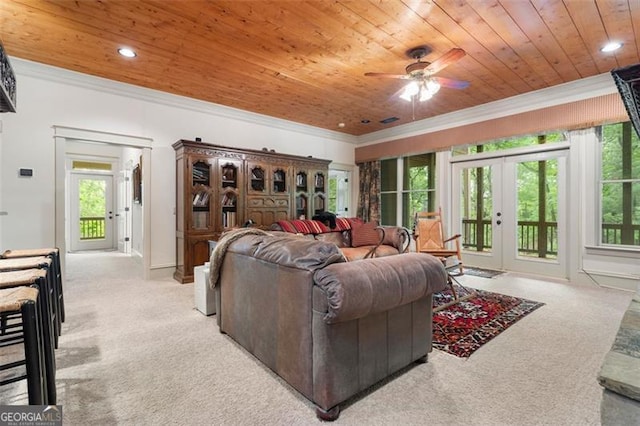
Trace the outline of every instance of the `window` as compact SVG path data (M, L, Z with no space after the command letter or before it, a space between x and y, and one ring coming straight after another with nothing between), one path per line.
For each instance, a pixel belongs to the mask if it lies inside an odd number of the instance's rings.
M414 214L419 211L435 211L435 153L429 153L406 157L390 159L381 161L381 224L386 225L398 225L398 194L401 194L401 225L412 229Z
M599 128L601 147L600 153L601 157L601 245L610 245L640 246L640 141L637 134L633 130L630 122L611 124Z

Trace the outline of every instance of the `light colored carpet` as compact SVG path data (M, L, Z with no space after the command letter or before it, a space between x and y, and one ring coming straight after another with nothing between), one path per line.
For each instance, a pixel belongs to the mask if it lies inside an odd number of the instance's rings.
M237 424L294 425L318 424L312 405L230 339L218 332L215 317L206 317L193 308L193 284L181 285L170 279L143 282L139 266L131 258L117 253L89 253L68 255L65 291L67 316L57 353L59 402L63 407L65 425L111 424L142 425L233 425ZM541 281L506 274L493 279L464 276L459 279L466 285L543 302L547 305L527 316L465 360L436 350L431 354L428 363L410 368L344 408L336 424L355 425L598 425L601 389L595 378L632 294L614 290ZM0 388L0 404L25 404L27 387L23 383Z

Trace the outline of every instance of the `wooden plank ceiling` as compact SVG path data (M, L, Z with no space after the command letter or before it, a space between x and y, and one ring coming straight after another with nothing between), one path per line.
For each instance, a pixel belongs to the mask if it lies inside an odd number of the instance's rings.
M294 1L248 0L240 1L152 0L1 0L0 5L0 38L11 56L328 129L359 135L611 71L611 69L639 62L640 1L634 0L324 0ZM437 73L439 77L470 81L470 86L462 90L443 88L430 101L413 104L397 98L406 80L366 77L367 72L403 74L406 66L413 62L406 51L425 44L431 51L423 60L433 62L454 47L464 49L466 56ZM599 48L610 39L625 43L617 53L601 53ZM128 60L115 53L119 46L130 46L139 56ZM399 120L386 125L379 122L392 116Z

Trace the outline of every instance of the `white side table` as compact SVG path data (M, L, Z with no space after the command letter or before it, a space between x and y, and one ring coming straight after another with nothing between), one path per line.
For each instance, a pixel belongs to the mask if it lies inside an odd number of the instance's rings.
M196 309L205 315L212 315L216 313L215 302L215 291L209 287L209 276L210 264L208 262L203 265L194 268L194 274L195 278L194 287L194 296Z

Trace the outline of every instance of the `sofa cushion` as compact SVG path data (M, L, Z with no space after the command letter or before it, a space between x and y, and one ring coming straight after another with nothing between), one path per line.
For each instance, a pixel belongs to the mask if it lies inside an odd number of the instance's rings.
M340 217L336 217L336 227L332 230L335 231L343 231L350 230L351 228L351 224L347 218Z
M288 220L278 221L277 223L283 231L292 233L313 234L318 234L323 233L330 232L330 229L323 223L319 221L315 220L299 220Z
M382 238L382 232L376 229L377 225L375 222L369 222L359 225L353 227L351 231L351 243L352 247L356 247L376 245L380 243Z
M430 255L417 253L408 253L400 256L390 256L345 263L334 263L314 272L314 281L326 294L328 310L322 319L329 324L352 320L388 310L417 300L430 294L446 289L447 274L440 260Z

